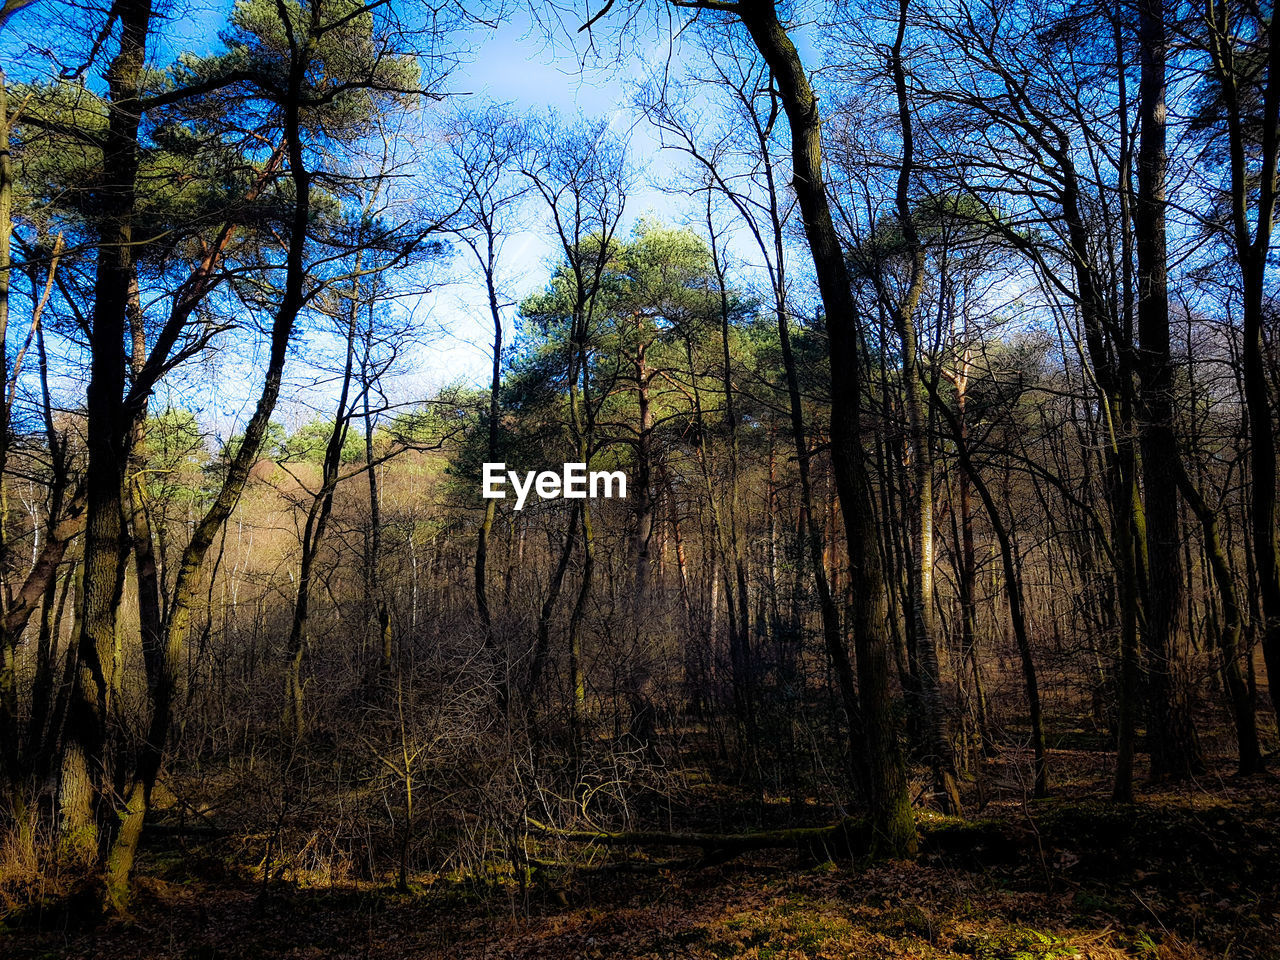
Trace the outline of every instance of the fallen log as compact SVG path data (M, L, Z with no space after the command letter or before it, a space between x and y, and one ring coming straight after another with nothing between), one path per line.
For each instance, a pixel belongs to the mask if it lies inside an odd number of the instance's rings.
M670 866L695 867L720 863L749 852L773 849L791 849L828 859L867 855L872 849L869 823L861 818L848 817L828 825L728 834L697 832L566 830L526 817L526 822L534 833L568 842L614 847L654 847L697 848L701 850L701 858L668 862ZM935 817L918 821L917 827L921 840L921 854L955 857L978 864L1005 862L1020 858L1029 847L1031 839L1026 831L1006 822L995 820L966 821L955 818Z
M869 835L866 821L856 818L847 818L825 826L792 828L736 834L678 833L655 831L637 831L567 830L551 826L527 817L526 822L536 833L570 842L616 847L695 847L701 849L703 862L720 862L748 852L769 849L795 849L835 855L847 855L862 849L869 849Z

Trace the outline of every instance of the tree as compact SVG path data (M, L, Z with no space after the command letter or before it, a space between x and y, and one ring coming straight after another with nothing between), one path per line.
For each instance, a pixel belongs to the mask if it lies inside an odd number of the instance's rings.
M163 758L179 682L179 666L209 547L237 501L271 419L294 324L316 291L308 288L306 251L312 226L312 175L305 136L357 139L367 127L360 114L417 94L419 68L411 56L391 55L373 42L374 12L352 4L271 7L246 1L234 8L227 54L200 62L186 60L173 72L168 89L148 96L145 63L154 14L148 0L117 10L121 40L105 76L108 88L106 129L101 138L102 192L98 203L91 371L87 395L89 443L83 613L64 773L64 791L85 799L64 801L64 809L93 815L79 827L104 869L106 904L124 909L134 853ZM143 117L168 108L191 111L189 122L209 123L207 111L212 104L236 107L220 131L226 137L243 121L275 148L266 169L271 177L276 163L288 173L278 220L286 237L278 260L270 252L254 266L266 274L284 274L268 335L270 353L260 399L220 488L184 550L167 624L143 633L151 711L149 728L132 765L113 755L114 703L122 680L116 668L117 616L130 540L123 497L135 421L144 414L150 392L165 374L202 350L221 327L193 333L189 323L198 306L224 281L219 270L237 221L214 225L211 242L192 273L179 285L152 342L135 345L133 376L127 379L126 334L144 320L137 306L137 250L153 240L139 216L139 172L145 144Z
M1145 618L1148 670L1151 679L1152 719L1150 734L1153 775L1187 777L1205 769L1189 708L1183 571L1181 565L1177 475L1180 471L1173 403L1174 370L1171 359L1166 228L1166 131L1165 78L1168 41L1163 0L1144 0L1139 9L1139 37L1140 55L1138 189L1133 211L1138 273L1138 363L1145 414L1141 438L1149 573Z
M852 623L869 760L871 815L878 839L887 853L902 855L916 852L916 837L889 683L889 644L885 629L885 587L880 558L876 551L871 492L859 420L863 359L847 267L834 227L823 177L820 114L804 66L773 3L702 1L672 4L733 16L741 23L771 70L790 129L794 186L825 310L832 378L832 460L845 526L853 593Z
M596 415L602 398L593 391L591 355L603 279L626 201L628 178L624 145L614 139L604 124L581 124L567 129L550 119L540 128L536 142L520 169L546 207L566 262L553 283L553 294L522 305L521 313L553 316L567 329L564 343L571 441L576 462L590 464L596 451ZM586 702L586 689L581 664L583 627L594 574L594 532L589 499L579 501L571 527L581 526L582 565L581 578L568 629L570 672L570 723L576 734L580 733ZM539 650L545 649L546 622L551 612L545 604L539 630ZM535 663L546 655L535 652ZM553 603L558 587L547 599ZM566 537L566 553L573 537ZM553 575L554 585L562 579Z
M748 52L738 48L745 43L728 27L705 29L700 36L711 79L693 82L724 94L731 123L721 129L702 130L677 101L672 84L645 92L644 107L652 122L697 164L701 175L696 188L706 193L708 232L721 289L726 289L726 258L717 245L717 231L713 216L713 196L723 197L746 228L765 265L783 365L801 496L799 521L813 571L827 653L836 674L847 719L855 789L860 789L866 766L860 730L861 716L853 670L824 558L823 530L815 506L810 447L797 364L792 346L790 288L786 248L783 184L787 175L780 157L774 156L776 129L782 113L777 89L753 45ZM747 633L748 588L745 565L739 548L737 418L734 412L729 360L729 318L726 301L721 311L726 426L729 432L730 480L728 545L721 550L732 559L737 578L725 580L731 632ZM748 124L754 135L745 146L738 136L741 123Z
M513 228L512 219L529 187L517 178L523 134L515 119L496 110L459 116L450 126L446 139L446 174L458 193L459 216L451 231L470 254L483 281L490 322L493 330L492 363L487 419L487 462L500 462L501 384L503 364L504 323L503 310L511 305L502 292L501 260L504 241ZM497 499L488 499L477 536L474 570L476 608L488 647L494 644L492 616L489 601L487 569L490 543L497 512ZM505 711L511 692L505 679L498 686L499 700Z
M1280 555L1277 545L1277 477L1275 436L1264 354L1263 331L1266 318L1265 279L1275 222L1278 158L1280 151L1280 47L1272 34L1272 24L1247 13L1233 18L1233 9L1218 0L1207 0L1205 10L1206 46L1210 56L1216 89L1213 101L1225 108L1225 138L1228 157L1229 244L1242 281L1243 333L1243 388L1251 445L1251 537L1263 617L1262 641L1269 677L1280 677ZM1254 121L1249 106L1260 108Z

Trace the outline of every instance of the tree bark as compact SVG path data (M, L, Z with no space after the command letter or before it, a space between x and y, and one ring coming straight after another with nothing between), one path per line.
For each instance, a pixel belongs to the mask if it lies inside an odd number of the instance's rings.
M890 684L886 597L872 509L871 486L865 461L860 420L863 362L847 266L833 224L822 172L820 114L804 66L771 1L753 0L732 6L774 75L790 128L795 188L825 310L832 381L832 463L845 524L853 593L852 619L870 775L871 820L878 850L894 856L914 856L918 841L907 788L906 769L898 738L900 723L895 712Z
M92 834L100 864L105 864L119 828L118 770L113 769L109 748L117 638L117 612L124 582L127 541L123 497L132 419L123 402L126 381L125 341L134 258L133 228L139 163L137 136L141 110L139 101L151 12L151 0L124 0L115 7L119 28L119 49L107 70L108 118L103 138L101 208L91 341L90 379L87 391L87 507L82 587L83 611L77 643L77 664L68 721L69 752L64 785L78 796L63 809L75 819L90 811L92 822L70 822L69 829L86 837ZM124 906L108 880L104 902L109 906Z
M162 766L180 680L181 656L186 647L209 549L237 503L267 432L279 394L291 332L305 302L306 265L304 258L311 207L311 176L305 165L301 135L301 88L310 58L295 44L292 51L288 87L282 109L294 204L286 253L284 291L270 333L270 349L260 398L214 501L195 527L178 570L164 638L163 656L151 699L151 716L147 734L138 754L135 773L118 816L119 828L104 856L107 902L114 910L127 910L132 868L154 788Z
M1251 177L1229 8L1222 0L1205 0L1213 68L1225 102L1230 169L1231 237L1242 280L1243 302L1243 388L1251 445L1249 459L1252 474L1250 512L1252 550L1262 614L1262 646L1272 688L1280 682L1280 548L1277 543L1277 469L1275 433L1264 359L1263 329L1265 322L1264 280L1275 222L1277 161L1280 150L1280 48L1273 23L1267 26L1267 67L1259 129L1260 155L1256 177ZM1250 218L1251 181L1256 179L1258 197L1251 225ZM1280 714L1280 697L1273 696L1273 706Z
M497 292L493 234L491 230L486 230L486 255L481 264L485 278L488 303L494 335L491 358L492 366L488 411L487 451L489 462L499 462L499 430L501 387L501 367L503 351L503 327ZM485 510L477 537L474 566L474 587L477 612L484 635L485 645L492 650L494 640L487 585L487 566L489 546L497 509L497 499L485 499ZM509 698L509 687L505 677L498 683L498 695L501 708L505 712Z
M919 238L910 202L910 186L914 165L913 130L902 52L905 37L909 0L900 0L897 32L890 56L903 147L896 188L896 211L911 261L909 282L894 308L894 321L901 341L903 385L914 464L915 492L910 504L913 520L913 565L907 576L914 629L918 690L926 758L934 774L936 792L943 812L959 815L962 811L948 726L941 692L934 611L934 556L933 451L923 409L925 402L915 317L925 282L925 249Z
M1246 776L1262 771L1263 764L1258 735L1254 697L1241 668L1242 612L1233 575L1219 532L1216 513L1207 503L1180 463L1177 480L1186 501L1203 527L1204 549L1221 603L1221 623L1217 640L1222 673L1237 738L1238 769L1241 775Z
M968 474L982 501L997 539L1006 583L1006 594L1009 604L1009 615L1019 653L1031 727L1034 762L1034 797L1047 797L1049 784L1047 754L1038 679L1026 623L1022 582L1013 547L1012 539L1000 513L998 504L981 475L975 470L967 443L955 414L934 394L935 405L947 420L957 443L957 452L962 467Z
M1147 594L1144 623L1146 660L1150 684L1150 728L1148 733L1153 776L1183 778L1203 773L1204 763L1190 710L1186 628L1178 502L1179 454L1174 421L1174 372L1170 352L1166 228L1166 59L1169 44L1162 0L1141 0L1139 7L1139 38L1141 65L1139 100L1140 140L1137 160L1138 188L1133 214L1138 266L1138 362L1144 411L1141 434L1148 563Z

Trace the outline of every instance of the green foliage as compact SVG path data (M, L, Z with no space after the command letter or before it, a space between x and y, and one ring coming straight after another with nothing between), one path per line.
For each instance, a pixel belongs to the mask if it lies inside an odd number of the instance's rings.
M227 50L219 56L200 58L185 54L170 71L170 85L180 87L213 82L236 75L251 75L255 86L280 92L288 89L290 65L295 47L309 59L304 81L302 118L305 127L332 140L351 141L371 132L377 111L394 103L405 105L421 84L421 69L415 57L388 55L379 42L372 11L355 0L325 0L314 7L289 0L280 5L273 0L237 0L231 14L229 28L221 34Z
M602 255L606 258L582 338L593 382L609 397L599 414L602 419L626 421L634 402L634 365L643 352L646 366L655 370L687 370L686 339L696 352L717 350L720 298L707 243L690 231L642 219L626 242L615 242L605 251L599 236L589 240L590 248L574 259L593 270ZM575 302L577 289L571 264L559 263L546 289L522 302L519 309L525 324L515 348L516 357L507 379L509 401L527 411L538 409L547 417L562 398L558 391L566 385L572 319L581 306ZM676 413L669 405L687 406L687 399L660 386L653 394L655 420L662 421ZM744 321L749 303L738 291L729 292L729 308L734 322Z
M434 399L413 409L397 414L386 427L387 433L398 442L422 448L439 447L474 421L479 407L487 401L487 394L465 384L455 383L441 389Z
M25 104L13 132L13 151L15 163L15 215L43 223L60 213L82 218L90 215L92 188L101 181L101 152L96 142L107 126L106 105L82 84L55 82L18 87L10 92L10 100Z
M286 461L295 462L321 463L324 459L333 430L332 418L318 416L299 427L279 445L279 458ZM346 431L340 457L340 463L349 464L363 460L365 452L363 428L361 423L352 420Z
M1017 927L993 933L979 933L958 938L954 944L955 952L981 960L1055 960L1079 955L1079 949L1069 941L1053 934L1032 929Z
M164 503L186 504L198 502L203 495L204 470L210 459L205 437L193 412L185 409L171 407L147 419L134 452L142 467L148 493L152 500Z
M272 148L279 144L279 102L288 89L290 34L310 63L303 82L302 125L318 140L351 143L373 132L381 110L410 105L423 79L416 57L389 55L379 37L373 13L354 0L325 0L313 22L309 7L290 0L283 5L289 22L287 29L275 0L238 0L221 35L226 50L205 58L184 52L168 69L147 71L143 94L156 95L205 85L210 89L145 113L141 129L135 229L140 262L163 270L173 256L194 260L205 251L191 240L194 232L218 229L236 205L241 228L274 216L272 211L289 207L292 185L286 177L269 184L248 208L243 199L261 175ZM102 184L101 136L107 127L107 103L82 82L57 80L17 87L10 92L10 103L22 104L14 131L15 215L46 230L91 228L97 216ZM312 212L334 219L340 214L337 198L317 189Z
M587 362L588 393L595 422L593 469L629 469L638 455L639 393L643 379L652 420L651 455L665 461L682 449L692 456L701 428L713 444L725 439L723 313L728 313L729 376L739 387L733 402L740 430L736 439L745 462L764 464L791 428L782 386L785 380L774 314L760 314L758 301L740 289L721 290L707 242L687 229L642 219L628 236L610 246L582 340ZM511 469L529 469L566 456L572 447L568 393L576 292L571 264L559 263L546 289L520 304L524 324L502 382L499 454ZM793 320L792 334L803 394L815 404L805 421L818 431L826 414L817 408L829 387L823 333ZM458 493L473 496L482 460L487 459L488 426L487 405L481 397L463 443L454 455L452 472L471 483ZM594 264L601 251L598 237L590 251L577 260Z
M544 292L527 297L519 306L521 316L534 332L556 339L563 345L569 336L571 322L577 312L585 310L588 303L595 301L595 305L608 296L610 290L618 285L614 267L618 249L617 242L607 242L598 233L585 238L571 253L572 260L562 261L556 266ZM601 275L598 285L595 279L597 272Z
M273 421L269 423L261 444L258 454L259 459L280 459L287 439L287 432L283 426ZM221 454L222 461L229 462L236 457L244 438L244 433L236 433L224 444Z

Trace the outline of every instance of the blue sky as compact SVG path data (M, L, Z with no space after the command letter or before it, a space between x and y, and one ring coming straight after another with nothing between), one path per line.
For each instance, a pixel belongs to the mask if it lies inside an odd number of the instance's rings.
M631 157L639 175L627 203L623 232L641 217L654 216L677 221L683 216L674 200L657 187L672 171L677 158L661 150L652 130L631 107L631 87L642 75L641 57L628 57L622 66L583 67L576 52L562 41L550 42L522 8L497 28L477 27L466 32L470 55L452 74L446 87L470 100L509 105L515 113L531 113L551 108L569 117L608 118L613 132L628 139ZM432 386L459 379L487 379L491 333L487 310L480 287L462 282L448 284L422 304L443 330L430 350ZM524 210L526 229L511 238L503 252L510 296L516 300L541 288L559 251L548 230L545 211L532 202ZM660 55L663 41L650 38L647 54Z
M678 223L684 218L683 199L662 193L658 186L673 173L677 157L660 149L654 132L630 106L632 85L642 76L644 62L665 56L666 37L640 34L618 65L583 67L566 38L575 36L572 26L552 43L521 5L496 28L475 24L450 37L450 44L465 54L444 86L469 106L491 102L508 105L517 114L541 112L551 108L569 117L608 118L612 131L629 139L632 159L639 174L628 203L623 232L644 215ZM490 323L480 288L457 274L433 293L406 305L425 328L438 331L430 344L419 349L408 366L410 371L394 388L399 400L427 397L443 384L461 379L479 383L487 377ZM176 0L157 9L167 22L151 46L151 64L161 67L185 51L206 55L221 47L217 35L231 9L231 0ZM225 353L212 398L198 399L211 385L207 376L169 385L172 400L203 407L203 416L217 422L220 434L241 417L246 402L257 395L250 356L235 361L235 348ZM540 289L558 252L551 240L544 211L531 202L525 212L525 229L510 240L503 253L512 301ZM25 79L45 62L43 57L30 57L28 44L35 45L34 37L59 29L60 4L54 0L36 0L36 4L9 24L0 40L0 57L11 80ZM305 389L305 383L325 379L299 362L289 372L303 398L282 417L296 422L314 415L305 398L322 408L327 388ZM90 41L65 27L54 46L60 50ZM100 83L100 68L85 76L90 86Z

